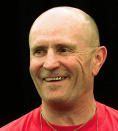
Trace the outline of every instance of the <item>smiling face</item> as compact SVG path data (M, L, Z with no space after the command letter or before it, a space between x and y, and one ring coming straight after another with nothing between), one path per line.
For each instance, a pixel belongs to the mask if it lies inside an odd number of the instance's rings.
M42 16L38 19L36 21L32 27L30 34L30 72L33 80L35 84L37 90L41 97L43 101L52 102L61 102L59 103L65 102L67 103L71 101L76 100L83 96L88 92L93 92L93 81L94 77L93 72L93 59L94 55L93 50L96 48L92 47L92 49L89 44L89 43L93 41L90 39L92 34L92 30L89 26L90 22L86 20L84 15L80 13L80 19L77 17L72 15L69 11L65 10L58 10L57 8L57 10L47 13Z

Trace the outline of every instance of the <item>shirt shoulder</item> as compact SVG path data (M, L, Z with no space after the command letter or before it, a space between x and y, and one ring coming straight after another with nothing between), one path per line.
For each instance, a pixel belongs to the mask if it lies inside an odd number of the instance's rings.
M26 114L15 120L11 122L0 128L0 131L19 131L28 130L28 131L32 129L30 128L34 128L36 124L35 122L38 116L39 113L40 115L40 107L39 107L35 109Z
M118 110L112 108L108 106L105 106L106 116L108 118L113 121L116 121L118 126Z
M100 103L97 102L97 105L99 109L98 115L99 117L99 123L98 123L101 130L100 131L102 130L107 131L113 131L111 130L116 131L118 131L118 110L115 109L104 104Z

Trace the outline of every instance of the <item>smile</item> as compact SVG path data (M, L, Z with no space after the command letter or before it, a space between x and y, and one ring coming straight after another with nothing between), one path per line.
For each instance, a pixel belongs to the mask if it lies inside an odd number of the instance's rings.
M67 77L63 77L60 76L56 77L50 78L52 77L48 78L47 78L42 79L48 82L55 81L60 81L65 79Z

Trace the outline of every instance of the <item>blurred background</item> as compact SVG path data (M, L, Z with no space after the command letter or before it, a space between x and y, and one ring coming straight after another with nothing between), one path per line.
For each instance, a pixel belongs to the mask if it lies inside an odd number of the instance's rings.
M0 54L1 58L0 61L1 77L0 100L0 127L16 119L32 110L37 107L41 104L41 100L37 92L30 76L29 69L29 55L28 36L30 28L35 19L43 12L53 7L58 6L72 6L81 9L93 17L97 24L99 29L101 45L105 45L108 50L108 56L106 61L101 69L100 73L95 79L95 87L94 91L96 100L114 108L118 110L118 61L118 30L118 1L116 0L111 1L105 0L100 1L90 0L42 0L44 1L36 0L20 0L16 1L9 1L1 4L3 7L1 13L2 13L1 20L1 44L1 49Z

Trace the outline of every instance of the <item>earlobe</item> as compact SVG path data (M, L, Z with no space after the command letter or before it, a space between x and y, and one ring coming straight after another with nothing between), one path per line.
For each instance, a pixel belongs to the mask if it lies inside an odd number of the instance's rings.
M107 55L107 51L106 47L102 46L98 47L98 48L95 55L93 59L94 59L93 62L93 72L92 72L95 77L98 73L100 69L104 63L106 59Z

